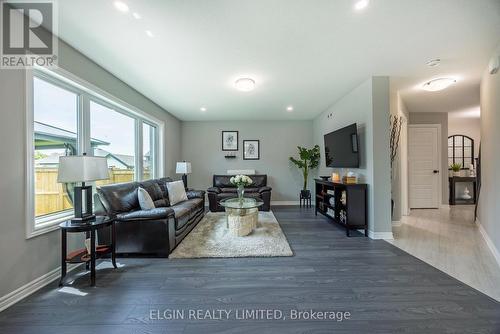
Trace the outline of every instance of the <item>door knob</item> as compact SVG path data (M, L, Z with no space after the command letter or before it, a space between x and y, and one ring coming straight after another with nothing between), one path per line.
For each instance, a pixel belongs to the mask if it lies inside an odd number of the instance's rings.
M435 174L438 174L439 172L439 170L433 170L434 175Z

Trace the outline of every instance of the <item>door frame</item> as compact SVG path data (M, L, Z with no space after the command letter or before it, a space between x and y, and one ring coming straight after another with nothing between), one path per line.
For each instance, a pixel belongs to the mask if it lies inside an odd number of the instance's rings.
M410 214L409 205L409 185L408 152L408 135L409 129L408 118L402 113L399 114L403 119L401 133L400 164L401 162L400 169L401 191L401 216L407 216Z
M438 139L437 141L438 163L439 177L438 198L437 209L441 208L442 204L442 195L443 173L447 173L447 170L442 172L442 153L441 147L442 143L441 136L441 124L409 124L408 129L408 146L410 142L410 128L437 128L437 135ZM409 176L410 178L409 167L408 170L408 208L411 210L409 200L410 199L409 192ZM408 163L409 161L409 149L408 151Z

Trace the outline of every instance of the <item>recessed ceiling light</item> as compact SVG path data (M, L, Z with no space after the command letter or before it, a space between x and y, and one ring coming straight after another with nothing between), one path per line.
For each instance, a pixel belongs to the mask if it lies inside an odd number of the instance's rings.
M141 19L142 18L140 14L136 12L132 13L132 16L136 19Z
M236 89L237 89L244 92L248 92L254 90L255 86L255 82L253 79L244 77L246 78L240 78L235 81L235 85Z
M114 1L114 5L116 9L122 12L128 12L129 10L129 9L128 5L121 1Z
M369 4L369 0L359 0L355 3L354 8L357 10L362 10L366 8Z
M422 87L424 90L433 92L438 91L444 90L445 89L457 82L457 80L452 78L437 78L439 79L434 79L425 83Z
M292 112L294 110L293 106L289 106L285 109L289 112Z
M207 108L206 107L202 107L201 106L200 111L205 112L207 111Z
M152 38L153 36L154 38L154 35L151 30L146 30L145 32L148 36Z
M441 59L437 58L435 59L429 60L426 64L430 67L435 67L440 65L441 61Z

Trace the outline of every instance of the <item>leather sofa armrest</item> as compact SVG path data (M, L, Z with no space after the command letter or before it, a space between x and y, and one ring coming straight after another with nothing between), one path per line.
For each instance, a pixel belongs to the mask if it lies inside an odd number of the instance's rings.
M125 213L120 213L116 215L117 220L122 221L138 221L153 220L173 218L175 215L174 209L163 207L160 208L156 208L149 210L141 210L133 211Z
M186 192L188 199L199 198L204 198L205 196L205 191L199 190L189 190Z
M259 188L258 192L261 193L265 192L269 192L273 189L271 187L265 186L260 188Z
M211 187L207 189L207 192L211 193L215 193L217 194L221 193L221 191L219 187Z

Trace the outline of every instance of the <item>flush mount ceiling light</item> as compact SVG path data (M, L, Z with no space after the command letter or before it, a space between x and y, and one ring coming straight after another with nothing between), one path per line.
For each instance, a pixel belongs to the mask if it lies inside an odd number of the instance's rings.
M424 90L432 92L444 90L445 89L457 82L457 80L452 78L437 78L439 79L434 79L425 83L422 87Z
M129 10L129 9L128 5L121 1L115 1L114 4L115 8L120 11L123 12L128 12Z
M200 110L202 112L206 112L207 110L207 108L205 107L201 107Z
M239 90L239 91L248 92L254 90L255 86L255 82L253 79L245 77L246 78L240 78L235 81L235 88Z
M437 58L435 59L430 60L425 64L428 65L430 67L435 67L440 65L441 61L441 59Z
M286 109L288 112L292 112L294 110L293 105L292 107L291 105L286 108Z
M369 0L357 0L354 6L355 10L362 10L369 6Z
M136 12L132 13L132 16L136 19L138 20L142 18L140 14Z
M151 30L146 30L145 32L147 36L151 38L155 36L154 35Z

